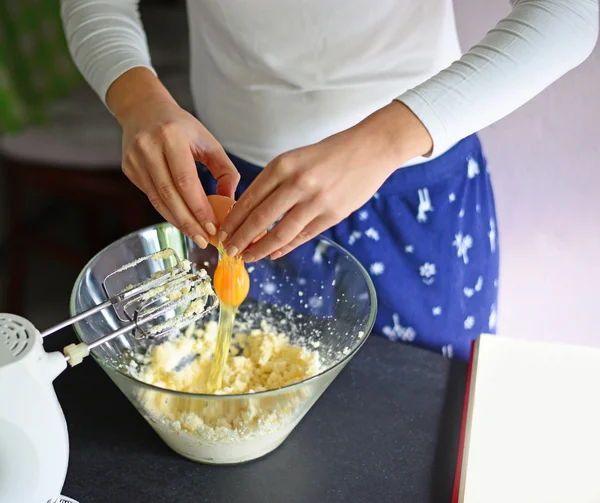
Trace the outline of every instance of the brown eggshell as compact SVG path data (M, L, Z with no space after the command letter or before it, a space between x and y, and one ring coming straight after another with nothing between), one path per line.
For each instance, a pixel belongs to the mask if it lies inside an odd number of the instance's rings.
M221 195L209 195L207 198L213 209L213 211L217 220L217 229L221 225L231 210L235 203L235 200ZM209 236L209 243L216 247L218 246L218 236ZM264 231L252 242L254 243L266 235L266 231Z

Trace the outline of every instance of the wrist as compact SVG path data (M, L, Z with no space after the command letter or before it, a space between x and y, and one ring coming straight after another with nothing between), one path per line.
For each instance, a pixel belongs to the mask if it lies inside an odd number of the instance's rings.
M153 72L147 68L143 67L136 67L124 73L112 83L107 92L106 97L106 103L115 116L118 122L122 125L138 110L147 108L150 103L165 103L176 104L175 100Z
M394 101L372 114L356 126L358 132L371 138L379 155L382 159L384 165L390 168L390 174L403 164L416 157L428 155L433 148L433 141L428 131L420 120L407 106L400 102Z

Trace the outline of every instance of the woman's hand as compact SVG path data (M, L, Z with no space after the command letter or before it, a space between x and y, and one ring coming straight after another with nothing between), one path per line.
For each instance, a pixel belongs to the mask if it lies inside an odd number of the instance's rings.
M409 109L399 102L394 102L372 115L356 126L313 145L288 152L273 160L242 195L220 228L219 239L225 243L228 255L236 255L243 252L244 261L251 262L269 255L275 260L344 219L367 202L397 167L413 157L427 154L432 148L431 138L423 125ZM259 234L281 219L266 236L251 244Z
M217 231L215 216L206 196L198 176L195 161L199 161L206 165L217 181L217 193L232 198L240 178L236 169L218 142L199 121L180 107L150 71L136 68L120 77L111 87L107 95L107 101L123 128L123 147L122 170L129 180L147 195L151 203L160 214L203 248L207 247L208 235L215 235Z

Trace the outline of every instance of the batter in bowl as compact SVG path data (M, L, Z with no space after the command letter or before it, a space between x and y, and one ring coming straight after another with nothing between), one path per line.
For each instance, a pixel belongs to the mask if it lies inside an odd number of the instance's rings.
M275 389L306 380L318 373L320 366L318 353L289 343L288 338L282 333L276 333L263 323L263 330L253 330L248 333L237 333L232 340L229 356L226 362L222 386L215 394L242 394ZM211 368L218 330L217 322L211 321L201 328L189 327L182 336L154 347L150 354L150 361L144 368L140 376L144 382L172 390L203 394L208 393L207 383Z
M320 372L322 366L318 352L292 344L284 333L278 333L263 323L260 329L234 335L223 375L222 387L216 391L215 395L247 395L235 399L223 400L181 395L168 396L147 390L139 398L146 417L168 445L181 454L193 460L212 463L235 463L254 459L274 449L285 439L317 397L313 396L307 388L299 388L273 395L254 395L262 391L273 390L304 381ZM206 394L218 329L217 322L211 321L202 327L190 327L179 337L155 346L147 356L145 362L135 373L137 379L161 388L197 394Z

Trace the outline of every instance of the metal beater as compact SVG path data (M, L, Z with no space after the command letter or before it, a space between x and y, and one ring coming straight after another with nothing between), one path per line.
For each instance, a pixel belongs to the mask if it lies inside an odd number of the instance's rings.
M89 344L83 343L67 345L63 351L66 359L71 366L77 365L89 354L90 350L130 331L137 338L160 338L173 331L190 325L215 309L219 303L218 299L212 288L210 278L206 270L201 269L197 272L191 272L192 264L187 260L181 260L173 249L167 248L140 258L119 268L104 279L102 285L108 300L41 333L42 338L85 319L111 306L124 326ZM142 282L128 287L117 293L111 293L109 282L120 274L147 261L156 261L167 260L173 258L176 264L158 271Z

